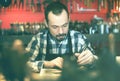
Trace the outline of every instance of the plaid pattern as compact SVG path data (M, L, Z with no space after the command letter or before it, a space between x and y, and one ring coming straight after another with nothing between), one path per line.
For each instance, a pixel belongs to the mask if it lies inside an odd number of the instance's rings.
M26 49L26 50L30 52L31 55L30 60L28 63L35 71L39 71L37 70L42 67L42 62L43 64L44 58L43 60L38 62L38 61L35 60L39 53L40 51L40 54L44 54L44 55L46 54L47 40L47 35L49 35L49 49L50 47L49 52L51 54L64 54L68 53L69 50L68 47L69 49L68 44L68 36L62 41L59 43L57 42L53 39L52 38L49 33L48 30L45 30L32 37L32 39L28 45ZM79 32L72 30L70 30L70 34L72 46L72 49L73 53L79 52L83 52L82 51L84 48L84 46L87 46L88 49L91 50L92 53L94 54L93 48L92 50L90 43L87 41L86 37Z

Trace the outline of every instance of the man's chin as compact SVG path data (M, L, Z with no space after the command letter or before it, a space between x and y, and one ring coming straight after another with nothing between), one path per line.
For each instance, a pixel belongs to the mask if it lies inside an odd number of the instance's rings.
M64 38L57 38L57 42L58 40L59 42L64 40Z

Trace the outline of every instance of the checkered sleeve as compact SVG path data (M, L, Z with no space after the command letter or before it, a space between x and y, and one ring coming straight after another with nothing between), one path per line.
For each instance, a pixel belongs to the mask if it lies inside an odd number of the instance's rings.
M81 39L81 42L82 46L80 52L80 53L85 50L87 49L92 52L92 53L94 57L94 61L92 63L84 65L87 67L92 68L95 66L97 60L97 56L96 56L95 52L90 43L86 37L85 35L82 35L80 39Z
M92 53L93 54L95 54L95 52L90 43L86 37L85 35L81 34L80 36L80 33L78 37L79 39L78 38L79 42L78 44L81 44L81 49L79 49L79 52L81 52L86 49L90 50Z
M28 62L27 63L30 68L35 72L39 72L41 67L42 67L43 63L43 61L37 61L35 60L37 57L39 53L39 49L40 45L38 44L40 44L39 40L41 39L36 37L38 36L33 36L31 41L29 43L27 47L26 46L26 51L29 52L29 57L30 57Z
M85 47L86 45L86 48L90 50L92 53L93 54L95 54L95 52L91 45L91 44L86 37L86 36L83 35L83 38L85 42L83 45L83 47ZM83 48L83 49L84 49L84 48Z
M35 61L31 62L33 61L28 61L27 63L30 68L33 72L40 72L40 71L43 66L43 61Z

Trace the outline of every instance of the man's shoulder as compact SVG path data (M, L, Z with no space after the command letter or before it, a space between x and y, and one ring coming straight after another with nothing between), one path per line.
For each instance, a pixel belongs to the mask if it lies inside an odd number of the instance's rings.
M42 36L47 34L48 30L44 30L40 31L40 32L35 35L37 36Z
M47 36L48 30L43 30L41 31L34 36L36 37L46 37Z
M78 31L72 30L70 30L70 35L73 36L74 36L76 37L81 36L79 37L84 36L83 34Z

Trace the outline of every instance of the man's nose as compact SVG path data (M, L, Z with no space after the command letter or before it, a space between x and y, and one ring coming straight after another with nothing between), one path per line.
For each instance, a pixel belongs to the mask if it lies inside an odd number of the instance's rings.
M59 29L59 33L62 34L63 32L63 28L61 26Z

